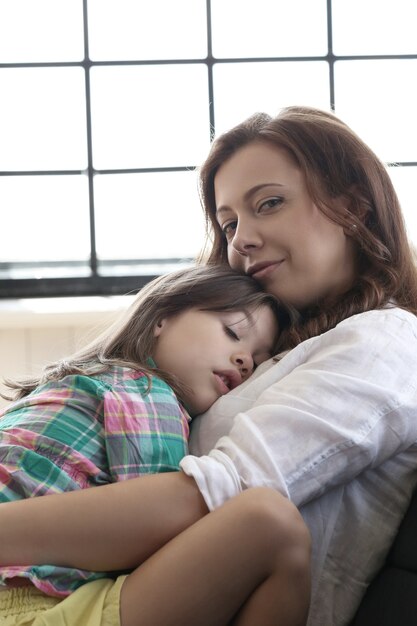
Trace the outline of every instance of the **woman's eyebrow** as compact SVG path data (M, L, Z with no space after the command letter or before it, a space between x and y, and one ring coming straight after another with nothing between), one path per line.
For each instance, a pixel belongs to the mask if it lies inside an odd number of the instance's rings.
M226 206L222 206L217 209L216 210L216 217L217 217L222 213L226 213L232 210L228 207Z
M264 183L256 185L247 190L243 196L243 201L248 201L251 197L253 195L258 191L266 187L276 186L280 187L284 187L285 185L275 182L267 182L269 183ZM216 216L223 212L227 212L231 210L227 205L222 205L216 209Z

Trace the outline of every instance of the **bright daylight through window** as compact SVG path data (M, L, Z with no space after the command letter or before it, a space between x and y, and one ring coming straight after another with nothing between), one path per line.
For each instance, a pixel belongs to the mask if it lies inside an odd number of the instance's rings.
M0 297L108 293L122 293L139 288L151 276L191 262L204 243L204 223L198 197L195 169L207 154L211 132L220 133L259 109L274 115L283 105L302 104L331 109L354 128L390 166L390 171L404 209L410 235L417 244L417 224L414 182L417 176L417 86L417 40L415 36L415 0L152 0L0 0L0 194L3 236L0 251Z

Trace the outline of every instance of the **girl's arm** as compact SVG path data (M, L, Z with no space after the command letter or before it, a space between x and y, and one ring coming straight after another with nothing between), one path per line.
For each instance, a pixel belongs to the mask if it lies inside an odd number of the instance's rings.
M209 511L194 480L180 471L136 478L122 482L69 493L50 495L2 504L0 508L0 565L51 564L100 571L130 569L139 565L168 541L204 516Z

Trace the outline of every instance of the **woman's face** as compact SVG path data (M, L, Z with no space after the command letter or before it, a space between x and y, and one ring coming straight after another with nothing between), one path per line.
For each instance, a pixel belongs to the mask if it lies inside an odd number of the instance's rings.
M240 149L219 168L214 180L217 218L227 240L229 264L234 268L254 276L269 292L300 309L328 296L334 296L345 291L355 280L354 261L354 244L351 238L346 236L342 227L327 218L316 206L307 192L304 176L287 151L266 143L254 142ZM342 200L335 199L339 209L343 208Z

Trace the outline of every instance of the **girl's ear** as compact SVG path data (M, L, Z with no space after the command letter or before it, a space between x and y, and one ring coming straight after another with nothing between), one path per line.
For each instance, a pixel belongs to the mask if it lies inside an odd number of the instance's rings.
M154 338L156 338L160 336L165 325L166 320L165 318L159 321L158 321L154 328Z

